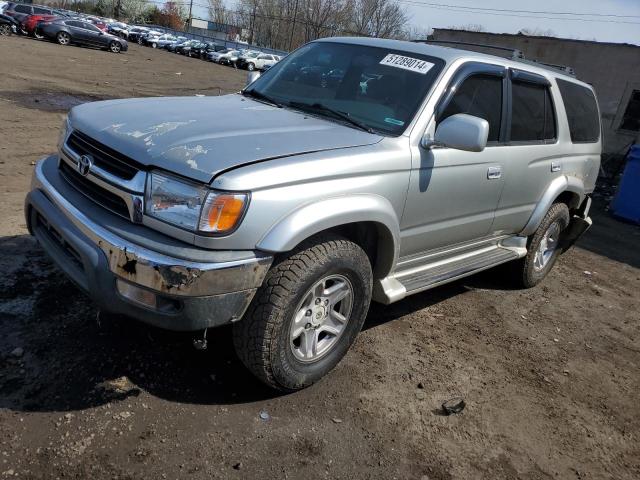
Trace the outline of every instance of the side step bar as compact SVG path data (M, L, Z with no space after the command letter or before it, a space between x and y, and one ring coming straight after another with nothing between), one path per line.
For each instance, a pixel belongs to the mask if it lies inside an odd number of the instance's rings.
M398 271L374 284L374 299L379 302L387 304L400 300L409 295L423 291L476 273L525 256L527 252L526 247L526 237L512 237L504 240L499 244L485 245L472 251L465 251L456 255L443 258L434 259L430 262L417 265Z

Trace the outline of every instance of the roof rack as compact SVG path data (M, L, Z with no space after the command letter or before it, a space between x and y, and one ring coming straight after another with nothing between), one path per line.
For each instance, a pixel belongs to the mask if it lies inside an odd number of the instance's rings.
M492 45L467 42L454 41L421 39L416 39L411 42L418 43L435 43L452 45L461 46L472 46L492 49L506 51L511 53L511 59L524 59L524 55L522 51L514 48Z
M510 59L516 61L560 71L564 73L575 77L575 72L573 68L569 66L560 65L542 62L537 60L533 60L525 59L523 52L521 50L513 48L494 45L455 41L422 39L411 40L415 43L429 43L451 45L462 47L477 47L510 52L511 54Z

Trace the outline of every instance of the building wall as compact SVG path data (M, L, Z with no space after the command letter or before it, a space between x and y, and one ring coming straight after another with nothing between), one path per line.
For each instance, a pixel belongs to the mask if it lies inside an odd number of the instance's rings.
M499 34L443 29L434 29L433 40L457 41L509 47L521 50L526 59L537 60L547 63L571 66L575 70L577 78L590 84L595 88L601 109L604 134L604 153L624 153L625 147L634 141L638 136L638 132L622 131L618 128L632 91L640 89L640 47L626 44L601 43L597 42L554 38L555 37L532 37L523 35Z

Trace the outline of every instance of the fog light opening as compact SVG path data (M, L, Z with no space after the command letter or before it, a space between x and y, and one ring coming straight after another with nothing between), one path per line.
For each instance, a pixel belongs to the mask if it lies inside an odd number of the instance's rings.
M157 297L155 293L138 287L134 285L117 279L117 289L120 295L133 302L144 306L148 308L157 309Z

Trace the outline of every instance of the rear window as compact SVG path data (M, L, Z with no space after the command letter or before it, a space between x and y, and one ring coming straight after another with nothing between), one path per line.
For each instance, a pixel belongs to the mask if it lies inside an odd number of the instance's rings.
M555 115L548 86L531 83L512 82L512 120L510 141L537 142L556 139Z
M600 120L595 96L591 90L583 86L564 80L558 79L557 81L566 111L572 143L596 142L599 140L600 132Z

